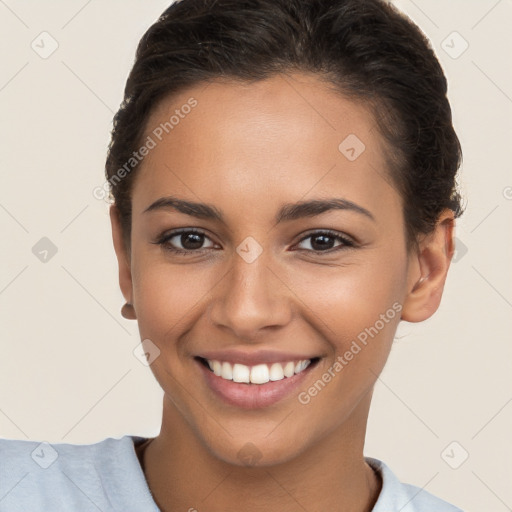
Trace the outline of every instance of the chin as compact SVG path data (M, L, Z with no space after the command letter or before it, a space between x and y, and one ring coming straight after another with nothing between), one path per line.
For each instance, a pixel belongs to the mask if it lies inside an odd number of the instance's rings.
M297 457L305 450L304 446L299 444L299 440L294 441L289 438L284 439L282 438L270 440L265 436L268 434L263 434L259 439L252 436L228 437L225 444L214 443L208 447L213 456L227 464L241 467L254 468L265 468L287 463Z

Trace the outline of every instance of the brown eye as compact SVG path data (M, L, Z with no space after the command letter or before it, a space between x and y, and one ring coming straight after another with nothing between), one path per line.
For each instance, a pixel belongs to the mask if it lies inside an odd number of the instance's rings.
M302 239L300 243L307 241L310 241L302 249L319 253L342 249L348 247L354 247L354 243L349 239L335 232L329 231L317 231L319 232L311 233ZM339 242L337 245L333 245L337 242Z
M194 229L182 229L182 230L169 233L162 235L156 243L164 247L165 250L181 254L188 254L199 253L214 246L213 242L201 231ZM210 240L211 245L205 247L203 246L206 240Z
M182 233L181 235L177 235L179 238L179 240L184 249L190 250L199 249L203 245L205 236L202 234L194 233L187 232L189 233Z

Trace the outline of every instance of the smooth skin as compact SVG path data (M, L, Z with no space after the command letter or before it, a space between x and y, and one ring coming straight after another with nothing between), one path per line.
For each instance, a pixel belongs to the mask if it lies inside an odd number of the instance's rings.
M252 84L221 80L197 85L161 102L148 120L146 137L193 96L199 103L145 158L137 172L132 195L133 212L130 251L125 249L116 206L110 212L122 294L133 306L142 339L150 339L161 351L150 367L164 392L162 430L144 453L145 475L156 502L164 512L195 509L217 512L242 508L248 512L278 510L282 512L338 510L357 512L371 511L382 484L362 456L372 390L389 354L399 321L421 322L437 311L453 252L454 212L443 210L434 233L419 238L419 250L407 252L401 199L390 178L386 145L368 109L345 98L312 74L281 74ZM223 403L208 387L194 357L206 350L236 348L250 352L264 349L322 356L318 366L312 369L299 391L306 391L346 352L357 335L374 324L396 302L402 310L307 404L299 403L296 392L270 407L245 410ZM373 218L351 209L332 209L319 214L276 223L275 214L286 203L341 197L369 211ZM167 207L144 212L155 201L166 196L207 204L221 212L224 220L198 218ZM349 134L356 134L366 149L352 162L337 148ZM235 250L250 235L264 251L250 264ZM177 235L158 245L162 235L181 228L196 228L206 234L198 239ZM248 465L238 453L251 442L260 454L254 465ZM352 247L337 239L310 233L329 229L352 241ZM187 255L172 253L171 247L187 251Z

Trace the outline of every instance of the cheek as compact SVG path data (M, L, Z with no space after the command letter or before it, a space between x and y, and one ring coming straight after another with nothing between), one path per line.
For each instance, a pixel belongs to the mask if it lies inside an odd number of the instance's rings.
M209 284L211 277L211 270L200 270L196 267L192 273L191 266L184 266L170 265L164 261L146 258L142 257L134 258L133 279L134 298L141 335L145 337L163 340L173 336L174 331L178 334L183 331L183 323L189 321L200 306L201 300L206 298L205 293L214 286Z
M374 254L367 254L358 261L352 261L348 264L337 268L327 267L320 267L308 274L297 272L300 277L292 277L291 287L306 306L302 311L309 316L312 323L322 328L327 339L332 340L332 345L338 349L344 349L346 344L377 322L385 337L390 331L391 324L397 324L397 310L400 306L406 281L406 274L404 265L398 258L394 258L394 264L390 264L386 258L374 251ZM385 327L379 320L385 315Z
M301 309L326 342L326 358L318 374L321 382L315 383L312 389L303 389L300 403L312 405L309 411L316 410L320 415L323 407L335 411L340 422L371 388L384 366L389 355L400 316L402 296L406 275L404 264L396 254L389 258L376 250L374 254L367 254L358 262L326 272L319 272L305 280L297 279L293 288L309 307ZM312 334L318 336L318 332Z
M390 352L397 326L400 320L401 303L400 286L396 285L404 278L388 269L388 273L382 273L377 263L374 268L360 269L341 268L336 278L315 278L315 285L306 283L298 293L305 297L308 308L309 321L326 341L327 355L317 375L318 379L310 387L299 390L298 401L305 409L299 408L305 414L323 416L326 410L331 411L332 421L326 423L325 427L337 425L344 421L353 409L373 387L375 381L385 364Z

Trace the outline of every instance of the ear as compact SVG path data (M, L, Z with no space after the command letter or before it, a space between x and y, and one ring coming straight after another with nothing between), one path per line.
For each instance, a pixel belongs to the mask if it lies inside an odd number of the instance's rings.
M401 316L402 320L413 322L419 322L430 318L439 307L450 263L454 253L454 212L445 208L439 217L434 231L419 241L419 249L410 255L408 275L408 292L403 305Z
M132 304L133 291L131 269L130 256L126 248L124 243L119 211L115 204L110 206L110 216L112 229L113 243L118 262L119 274L119 282L122 293L127 303Z

